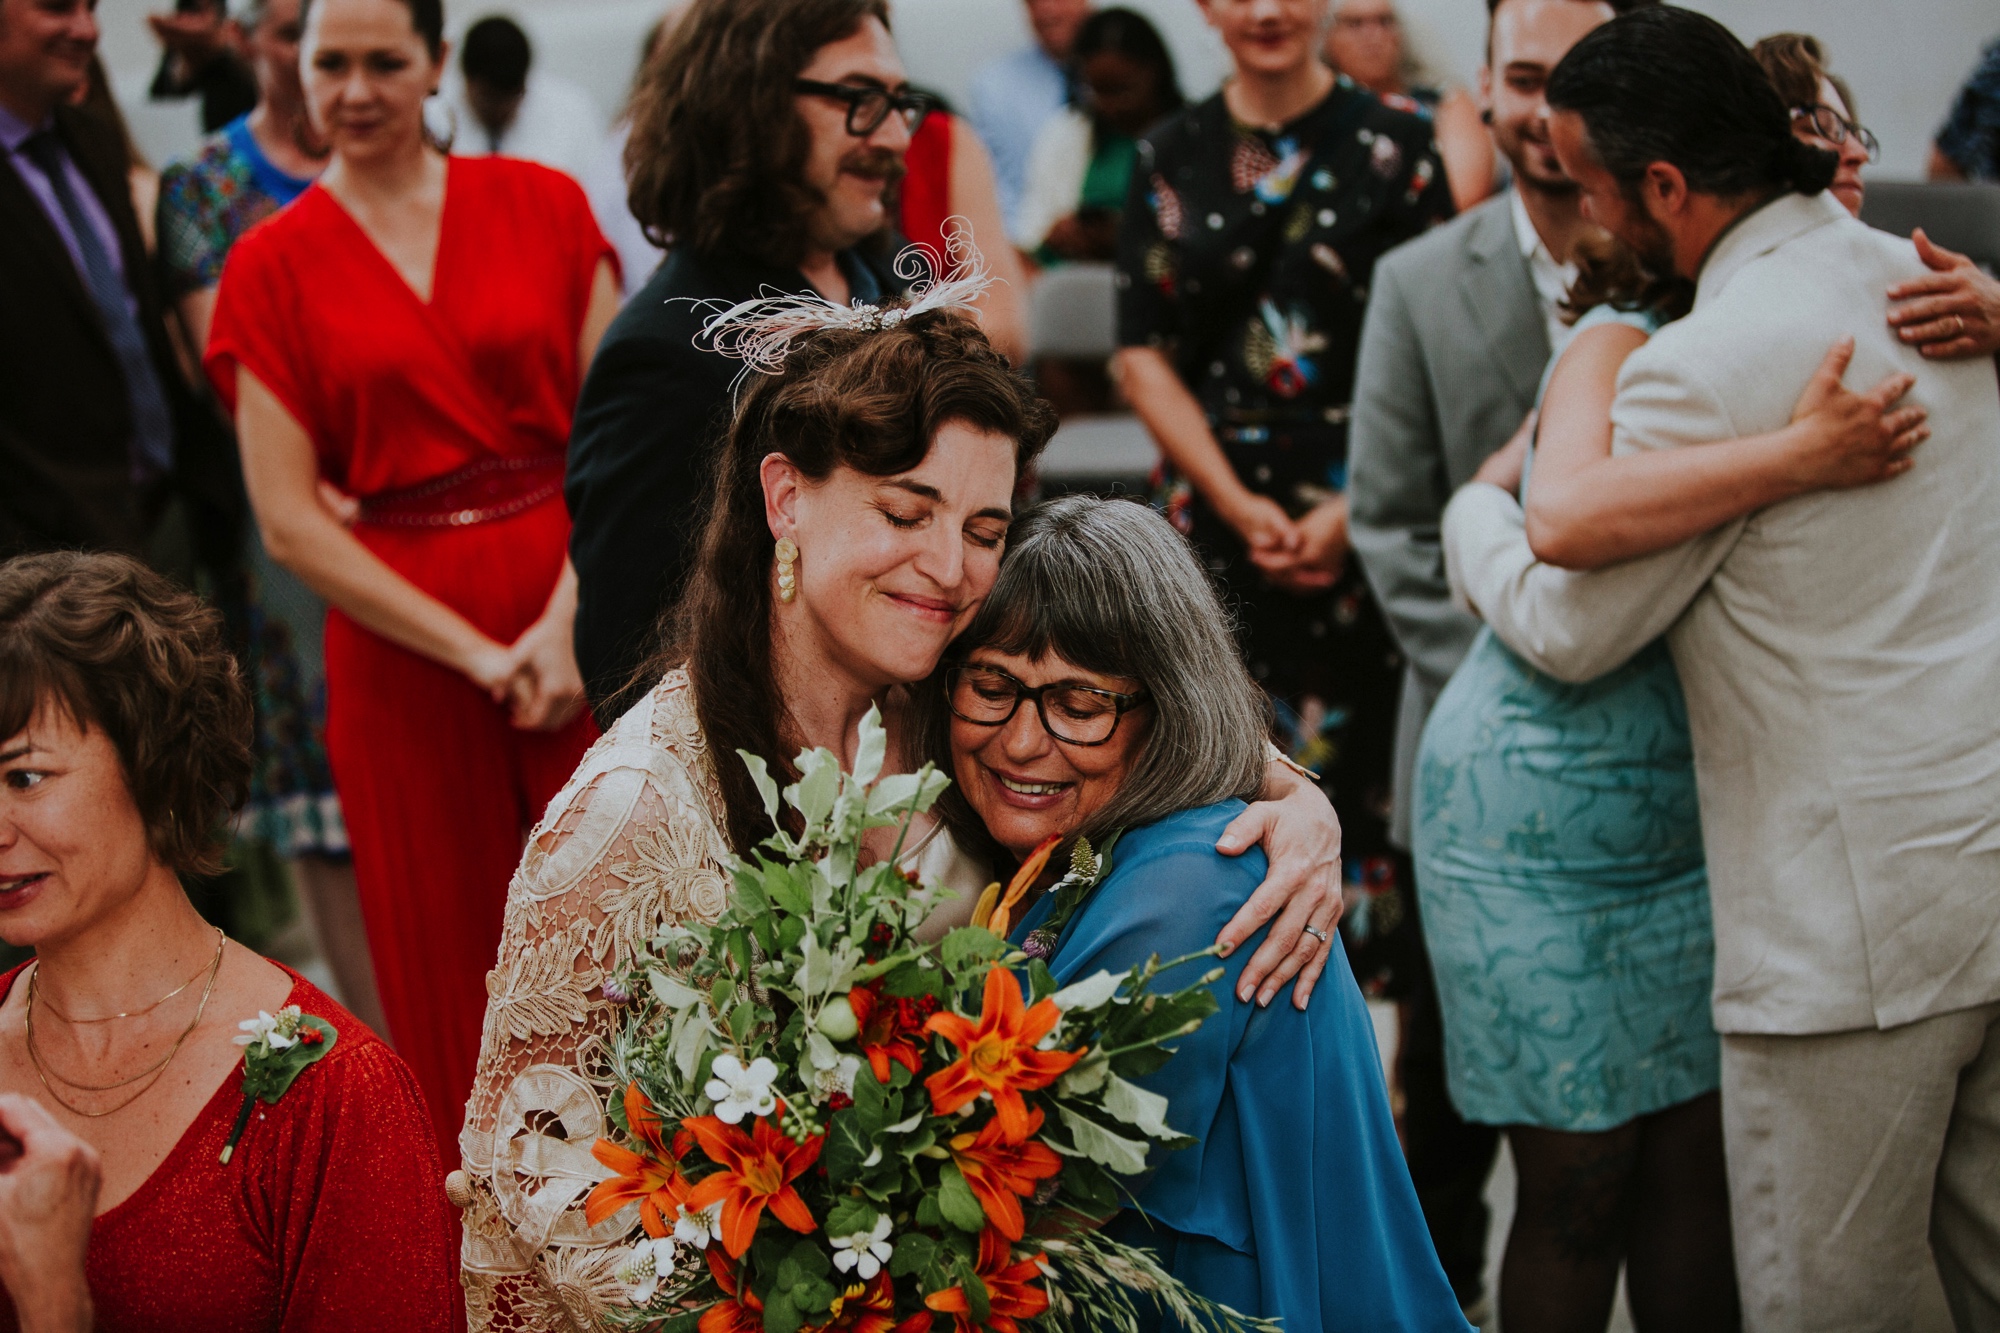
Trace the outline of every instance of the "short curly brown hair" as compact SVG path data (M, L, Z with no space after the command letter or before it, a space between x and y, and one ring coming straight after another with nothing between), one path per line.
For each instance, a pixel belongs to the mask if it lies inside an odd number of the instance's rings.
M696 0L672 28L665 49L649 63L633 98L631 131L625 153L630 210L651 238L665 247L683 246L702 256L729 256L782 267L796 264L807 251L809 218L823 201L803 177L810 145L808 130L796 110L793 82L822 46L852 35L869 17L888 24L887 0Z
M191 594L128 556L98 553L58 552L19 556L0 565L0 740L21 734L45 706L60 706L79 726L101 728L117 750L156 859L180 874L207 875L221 870L227 818L247 800L252 770L253 709L237 663L227 646L221 615Z

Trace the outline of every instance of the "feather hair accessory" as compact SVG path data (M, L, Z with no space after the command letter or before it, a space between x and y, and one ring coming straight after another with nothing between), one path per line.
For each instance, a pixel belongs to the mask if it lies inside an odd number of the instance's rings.
M737 383L750 372L779 373L796 339L828 329L875 330L893 328L912 316L948 308L972 313L976 302L995 282L973 240L971 227L966 218L954 216L946 221L944 253L929 245L914 242L897 255L892 270L909 285L904 298L882 306L858 300L844 306L820 296L770 292L720 311L706 320L695 342L745 364Z

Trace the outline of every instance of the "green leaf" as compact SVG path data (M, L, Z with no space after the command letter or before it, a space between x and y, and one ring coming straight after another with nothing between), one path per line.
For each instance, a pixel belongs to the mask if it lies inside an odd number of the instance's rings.
M936 1194L925 1194L918 1202L915 1214L916 1224L920 1227L935 1229L944 1226L943 1215L939 1208Z
M762 886L768 899L796 917L807 915L811 909L811 891L788 866L782 863L766 864L762 878Z
M746 1042L755 1023L756 1017L754 1006L746 1003L739 1006L731 1012L729 1022L731 1033L739 1045Z
M833 1237L847 1236L871 1231L880 1216L878 1210L864 1200L850 1196L839 1196L828 1210L824 1224L826 1235Z
M822 1278L811 1278L792 1290L792 1298L796 1306L804 1312L809 1312L818 1324L820 1316L828 1312L835 1297L839 1294L838 1289Z
M1007 946L1004 940L985 928L968 926L955 929L946 935L940 947L940 956L945 966L954 973L962 972L971 964L993 961L1006 951Z
M1165 1066L1172 1057L1173 1051L1154 1047L1148 1047L1124 1052L1112 1059L1111 1066L1121 1076L1129 1078L1143 1077L1156 1072Z
M735 986L727 976L719 976L711 987L710 996L711 1006L718 1015L725 1013L735 998Z
M880 774L886 752L886 733L878 708L872 705L858 726L858 742L852 774L855 780L864 786L875 781Z
M803 1314L794 1303L787 1289L775 1287L766 1299L763 1324L764 1333L797 1333L804 1323Z
M1057 992L1057 986L1052 974L1042 959L1036 958L1030 961L1028 968L1030 987L1029 1003L1033 1004Z
M940 1189L937 1196L940 1209L945 1221L961 1230L973 1233L979 1232L985 1224L984 1210L972 1192L955 1163L945 1163L940 1170Z
M787 1257L797 1265L804 1281L824 1276L831 1271L831 1262L823 1248L814 1240L809 1238L797 1241Z
M1065 1097L1089 1096L1102 1088L1111 1072L1111 1061L1099 1053L1093 1053L1075 1065L1061 1077L1058 1087L1059 1094Z
M853 1109L836 1112L830 1122L822 1158L829 1179L838 1185L851 1181L873 1149L872 1137L864 1131Z
M908 808L919 792L920 784L918 774L895 774L883 778L871 789L866 807L866 814L873 816L902 811Z
M888 1269L892 1276L904 1276L922 1271L932 1262L936 1254L936 1246L931 1238L920 1233L906 1233L896 1239Z
M1062 1122L1070 1129L1076 1152L1121 1174L1136 1174L1145 1170L1147 1150L1143 1142L1131 1140L1118 1135L1067 1107L1060 1107Z
M1169 1139L1181 1137L1164 1121L1169 1103L1167 1098L1111 1074L1106 1081L1102 1102L1105 1111L1113 1117L1142 1131L1151 1137Z
M702 998L699 992L687 986L663 970L654 968L648 970L648 979L650 987L658 999L670 1008L678 1010L699 1004Z
M766 814L773 824L781 824L779 817L779 793L775 783L769 774L767 763L762 757L740 749L736 751L746 766L759 795Z
M804 819L808 832L825 821L839 792L841 772L839 761L829 749L817 748L800 754L797 761L802 780L786 790L785 795L797 808Z
M709 1036L706 1021L698 1009L688 1009L679 1014L674 1022L671 1052L673 1061L681 1073L684 1085L692 1082L708 1043Z
M984 1324L990 1315L990 1297L983 1282L978 1276L974 1263L961 1255L955 1266L958 1283L967 1298L970 1316L975 1327Z
M1090 977L1065 987L1053 995L1057 1008L1066 1012L1075 1009L1093 1010L1110 1002L1126 978L1124 974L1115 974L1108 971L1099 971Z
M924 967L914 962L906 962L896 967L885 975L883 982L883 992L890 996L909 998L938 994L942 978L937 969Z
M330 1052L338 1038L337 1030L316 1015L301 1015L298 1031L313 1030L320 1033L322 1039L317 1045L299 1041L283 1049L271 1050L260 1044L249 1048L245 1053L243 1091L246 1096L255 1096L268 1104L275 1104L304 1070Z

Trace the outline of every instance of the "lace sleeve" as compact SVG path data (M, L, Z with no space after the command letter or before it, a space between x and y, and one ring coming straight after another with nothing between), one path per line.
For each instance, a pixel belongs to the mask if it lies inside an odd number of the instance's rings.
M718 917L725 903L724 841L712 814L721 807L683 678L676 672L597 743L532 835L508 894L498 965L487 977L489 997L477 1074L460 1141L464 1167L447 1182L464 1222L463 1270L470 1329L509 1333L561 1333L605 1327L601 1313L626 1300L615 1274L638 1222L633 1208L588 1228L581 1207L590 1188L607 1174L589 1152L607 1128L603 1109L612 1090L607 1057L616 1012L600 988L621 959L671 920Z

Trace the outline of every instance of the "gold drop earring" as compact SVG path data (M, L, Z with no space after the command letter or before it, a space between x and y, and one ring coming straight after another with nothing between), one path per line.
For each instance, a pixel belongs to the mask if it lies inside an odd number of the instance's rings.
M798 556L798 547L789 537L778 539L775 548L779 600L786 603L794 602L797 594L795 563Z

